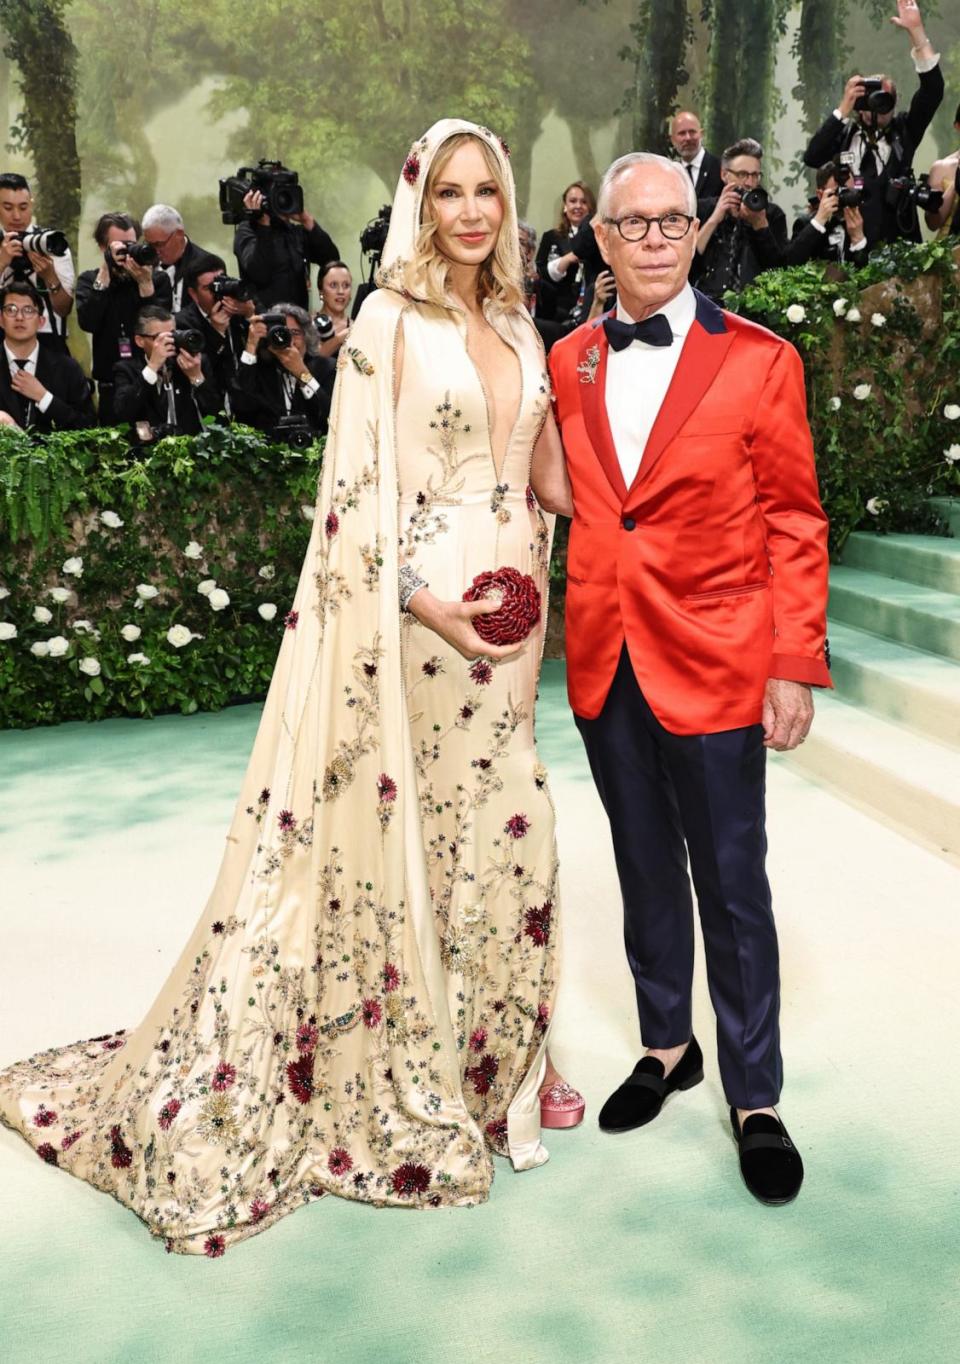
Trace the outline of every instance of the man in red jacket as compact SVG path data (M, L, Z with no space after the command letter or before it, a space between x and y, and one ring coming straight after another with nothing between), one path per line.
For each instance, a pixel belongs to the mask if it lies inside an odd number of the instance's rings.
M787 1203L801 1188L803 1164L774 1109L781 1087L778 948L765 867L765 749L786 751L803 742L813 720L812 686L829 686L825 617L828 580L827 523L819 501L800 357L788 342L719 308L687 284L697 236L696 199L683 169L663 158L636 152L614 162L601 183L596 238L618 284L616 311L575 331L553 348L550 364L575 508L568 553L566 644L569 696L610 825L624 904L626 952L635 981L645 1055L600 1111L601 1128L621 1132L652 1121L671 1092L690 1088L703 1078L703 1058L691 1028L693 929L688 857L702 924L711 997L716 1012L720 1069L746 1186L764 1203Z

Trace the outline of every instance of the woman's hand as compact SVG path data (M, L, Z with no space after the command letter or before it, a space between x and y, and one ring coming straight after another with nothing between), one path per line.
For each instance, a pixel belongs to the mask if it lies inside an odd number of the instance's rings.
M407 609L422 624L433 631L466 659L472 661L481 655L495 662L518 655L526 645L526 639L515 645L499 646L484 641L473 626L474 616L492 613L499 609L499 602L492 600L471 602L439 600L428 589L424 587L417 590L411 598Z

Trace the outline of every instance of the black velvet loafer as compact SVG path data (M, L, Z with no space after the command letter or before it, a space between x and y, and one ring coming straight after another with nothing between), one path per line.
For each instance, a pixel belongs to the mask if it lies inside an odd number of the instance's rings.
M754 1114L747 1117L741 1131L736 1108L731 1108L730 1115L733 1132L738 1148L741 1175L748 1190L760 1202L770 1206L779 1206L791 1202L799 1192L804 1176L803 1162L781 1121L767 1114Z
M614 1092L603 1105L598 1119L601 1130L608 1132L622 1132L641 1127L657 1117L667 1097L676 1090L689 1090L703 1080L703 1056L696 1039L692 1037L687 1049L669 1076L665 1076L663 1062L648 1055L639 1061L631 1074Z

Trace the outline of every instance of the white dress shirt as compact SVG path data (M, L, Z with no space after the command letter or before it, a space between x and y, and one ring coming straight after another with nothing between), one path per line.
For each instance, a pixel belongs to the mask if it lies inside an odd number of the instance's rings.
M869 143L858 126L849 143L848 151L852 158L851 168L853 175L860 176L863 158ZM881 173L889 161L892 153L891 143L884 137L880 137L873 147L877 173ZM919 58L915 49L911 49L911 54L917 74L924 74L934 69L940 62L940 53L935 53L931 58ZM850 122L856 117L852 113L847 119L837 107L833 112L834 118L841 122Z
M701 144L699 151L692 161L683 163L695 187L702 166L705 154L705 147Z
M674 338L670 346L655 346L636 340L622 351L608 350L605 395L606 409L617 455L627 488L631 486L640 466L649 436L674 375L687 334L695 321L696 300L692 289L688 283L679 294L658 310L669 322ZM626 323L635 322L618 301L617 318Z
M16 357L5 342L4 347L9 371L12 378L18 368L35 377L37 360L39 355L39 343L36 344L33 350L23 364ZM42 413L46 412L53 400L53 394L46 390L43 397L33 405ZM33 400L23 399L26 403Z

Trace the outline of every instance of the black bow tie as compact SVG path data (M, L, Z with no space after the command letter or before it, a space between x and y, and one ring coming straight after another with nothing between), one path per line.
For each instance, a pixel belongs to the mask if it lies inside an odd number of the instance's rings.
M603 326L610 345L615 351L626 349L635 339L654 346L668 346L672 344L673 335L669 322L661 312L643 321L636 323L627 323L611 317L604 320Z

